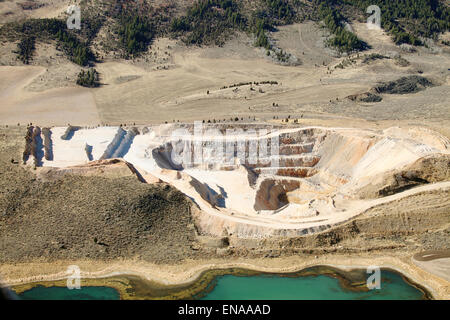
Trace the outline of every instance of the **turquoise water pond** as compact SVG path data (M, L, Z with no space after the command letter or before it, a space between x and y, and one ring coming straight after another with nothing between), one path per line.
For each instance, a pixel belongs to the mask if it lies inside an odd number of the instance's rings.
M120 300L120 294L116 289L108 287L83 287L79 290L75 289L71 290L65 287L50 287L38 286L19 294L19 298L26 300Z
M316 276L294 277L267 276L241 277L230 275L221 276L216 279L217 283L213 290L203 299L208 300L228 300L232 299L243 300L253 299L260 300L359 300L417 300L423 298L423 293L403 280L401 276L395 273L383 271L380 291L376 289L365 292L356 292L345 289L340 286L338 279L323 275Z
M416 300L424 298L424 294L418 289L406 282L399 274L383 270L382 275L381 290L376 289L365 292L357 292L346 289L341 286L338 279L325 275L289 277L273 275L242 276L226 275L215 277L213 289L201 299L208 300L328 300ZM79 290L70 290L64 287L50 287L38 286L20 294L19 297L23 299L38 300L117 300L121 298L118 291L109 287L83 287Z

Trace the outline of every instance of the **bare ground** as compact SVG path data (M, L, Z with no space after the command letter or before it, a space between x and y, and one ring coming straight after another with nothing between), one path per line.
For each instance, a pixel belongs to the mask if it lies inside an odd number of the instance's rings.
M69 122L80 124L162 123L166 121L222 120L236 117L262 121L291 116L308 118L349 119L348 126L357 118L372 121L416 121L424 124L431 122L448 128L449 82L449 72L447 68L450 56L445 50L437 54L425 48L420 48L414 53L403 52L386 34L367 30L364 24L354 24L355 31L374 48L363 54L378 53L392 57L400 55L411 64L406 67L397 66L394 59L383 59L363 64L360 56L338 57L323 46L323 35L314 23L304 23L282 28L270 35L279 47L298 57L303 63L298 66L282 66L265 57L265 53L252 45L252 39L244 34L239 34L222 47L187 48L178 41L167 39L158 39L141 58L132 61L106 57L104 63L98 63L96 67L100 73L102 86L96 89L79 88L74 85L77 72L80 68L52 51L48 45L38 45L35 64L46 68L32 78L34 66L0 67L3 81L0 85L1 92L9 90L11 83L22 90L14 92L14 99L8 98L0 108L2 124L14 124L18 122L40 122L53 125L65 125ZM434 80L438 85L414 94L400 95L383 95L383 101L376 103L353 102L345 98L350 95L362 93L382 82L395 80L403 76L418 75ZM11 53L15 46L1 45L2 57L0 61L3 65L20 65ZM224 90L220 88L243 82L256 82L277 81L278 85L250 85ZM24 97L33 96L33 103L23 103ZM336 66L351 60L356 62L348 63L342 70ZM19 78L14 70L27 70ZM60 88L57 95L58 99L54 97L56 88ZM45 114L40 116L45 105Z

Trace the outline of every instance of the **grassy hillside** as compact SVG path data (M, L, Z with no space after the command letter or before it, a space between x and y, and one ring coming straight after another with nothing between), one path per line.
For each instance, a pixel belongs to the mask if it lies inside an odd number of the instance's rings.
M68 29L65 21L54 19L31 19L23 22L16 22L8 24L2 27L0 32L3 38L12 41L21 40L18 46L20 59L27 64L32 57L35 41L53 41L58 49L65 53L70 60L79 65L84 66L96 60L89 46L89 42L84 40L74 32Z
M155 37L168 36L180 39L188 45L221 45L237 31L242 31L254 36L256 46L263 47L269 50L271 45L267 32L275 30L277 26L290 24L307 20L322 21L331 34L326 44L342 52L365 50L366 46L356 35L344 28L344 22L358 18L362 21L368 17L366 9L369 5L376 4L382 9L382 26L393 38L397 44L406 43L416 45L422 45L421 37L434 38L440 33L450 30L450 7L440 0L406 0L398 1L376 0L266 0L248 1L226 0L197 0L193 3L180 0L171 4L157 3L146 0L137 2L132 0L94 1L82 1L82 30L68 30L63 19L34 19L6 24L0 30L0 37L11 41L19 41L18 56L26 64L33 57L34 41L54 41L57 47L67 55L70 60L83 66L93 63L99 58L92 53L98 49L120 53L123 58L132 58L146 51L149 45ZM93 47L95 39L102 30L109 38L102 44L102 48Z
M341 2L349 5L364 12L371 5L378 5L381 10L381 26L392 36L394 41L398 44L405 43L416 45L420 45L421 41L419 37L435 38L440 33L450 30L450 9L448 2L436 0L403 0L399 1L381 0L342 0Z
M202 254L191 248L196 239L190 212L192 204L182 193L165 184L153 185L142 183L133 177L110 178L104 177L87 177L68 175L63 178L44 182L38 180L32 171L21 166L12 159L18 160L24 147L24 129L20 127L0 128L0 174L2 178L0 182L0 263L16 261L26 261L42 258L46 260L84 258L107 259L141 257L142 259L158 263L176 262L188 257L195 258Z

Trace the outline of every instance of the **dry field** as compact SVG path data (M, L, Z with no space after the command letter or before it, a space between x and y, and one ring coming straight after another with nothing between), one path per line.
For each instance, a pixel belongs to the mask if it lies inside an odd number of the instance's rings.
M189 122L196 120L220 120L238 117L248 121L262 121L287 118L290 114L292 118L340 120L350 126L357 118L372 121L397 121L435 127L439 130L449 127L449 53L441 48L440 53L434 53L423 47L412 53L403 52L401 48L394 45L388 36L379 31L367 29L365 25L356 23L353 27L360 37L373 46L366 54L377 53L392 57L398 54L411 63L404 67L398 66L393 59L381 59L362 63L362 57L352 56L353 63L346 63L349 57L338 57L323 45L323 31L311 22L283 27L270 35L277 45L298 58L302 64L294 66L282 66L267 58L263 50L253 47L251 39L243 33L221 47L188 48L175 40L158 39L144 56L134 61L111 59L96 65L100 73L102 86L96 89L87 89L74 86L78 67L44 46L38 47L36 60L33 66L23 66L11 56L12 46L2 46L0 91L2 96L0 124L11 124L32 122L44 125L88 124L159 123L176 121ZM427 77L438 85L414 94L385 94L382 101L377 103L354 102L345 98L349 95L363 93L382 81L389 81L416 74ZM275 81L279 84L247 85L224 89L220 89L236 83ZM337 66L343 62L345 66L341 69Z
M73 3L76 1L56 0L23 1L7 0L0 2L0 24L27 18L50 18L59 17L67 8L73 1Z

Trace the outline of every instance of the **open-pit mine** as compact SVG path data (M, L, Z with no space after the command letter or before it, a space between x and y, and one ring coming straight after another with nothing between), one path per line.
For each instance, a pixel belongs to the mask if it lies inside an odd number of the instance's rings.
M199 208L192 214L199 234L220 237L256 238L300 236L320 232L348 221L371 208L430 190L450 188L450 182L444 180L449 174L448 162L450 151L450 141L438 133L420 128L402 129L394 127L383 130L313 127L280 127L263 124L231 125L202 126L197 124L126 127L58 127L50 128L28 127L23 162L37 168L40 179L48 179L66 173L91 174L97 170L107 173L119 163L142 182L170 184L190 198ZM441 162L445 171L437 170L435 165Z
M327 288L326 294L316 293L321 300L337 290L360 290L360 296L343 294L341 298L386 298L385 291L367 293L366 270L394 270L403 276L390 274L402 284L404 278L419 291L408 298L450 299L450 1L409 0L405 1L319 0L139 0L64 1L60 0L0 1L0 287L9 286L19 294L38 287L38 297L45 295L44 287L63 287L69 266L78 266L85 286L116 287L122 299L196 298L195 292L211 289L217 276L227 273L249 276L257 272L280 274L281 282L298 274L332 275L315 289ZM254 298L244 276L231 285L238 297ZM81 12L79 29L71 27L76 19L69 12ZM287 297L284 285L269 298ZM349 285L331 288L324 284L338 280ZM409 291L394 281L389 283L403 294ZM167 289L182 286L183 295ZM308 297L315 297L308 286L304 289ZM393 292L392 298L407 297ZM357 280L350 275L359 269ZM266 294L269 287L255 291Z

